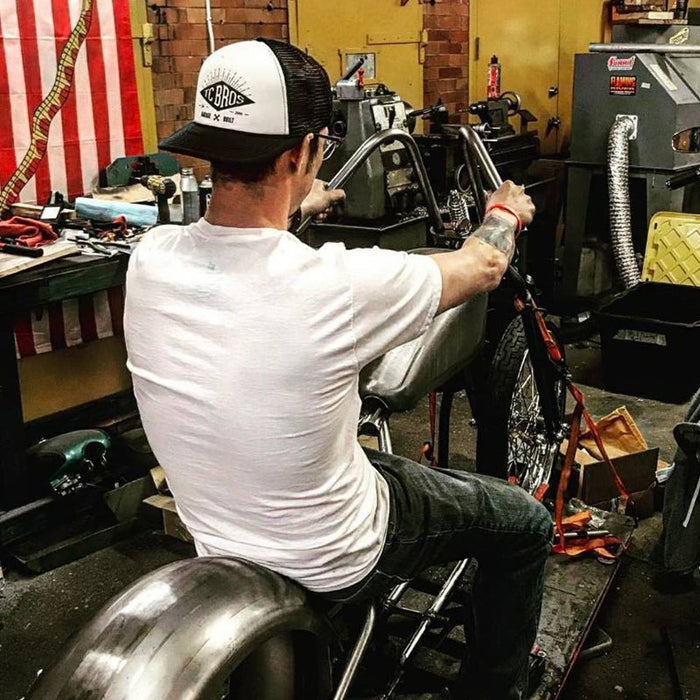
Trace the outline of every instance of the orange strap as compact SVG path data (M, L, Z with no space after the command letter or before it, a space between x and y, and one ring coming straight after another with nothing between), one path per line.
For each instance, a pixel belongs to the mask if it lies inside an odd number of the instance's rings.
M582 538L565 539L564 532L574 529L568 525L573 521L563 518L564 502L580 434L581 419L584 419L605 462L609 469L619 495L617 511L625 513L628 505L633 506L627 491L608 454L596 425L586 407L583 394L567 376L566 380L567 388L576 403L572 420L568 447L565 457L555 503L555 531L558 541L553 547L554 552L575 556L587 551L594 551L605 558L617 558L625 547L619 538L612 536L594 539ZM546 325L542 313L531 300L527 304L516 297L515 308L521 313L529 306L534 315L538 329L552 361L561 366L564 361L563 354ZM607 547L615 547L618 553L612 553ZM590 519L590 513L586 511L588 515L587 523Z

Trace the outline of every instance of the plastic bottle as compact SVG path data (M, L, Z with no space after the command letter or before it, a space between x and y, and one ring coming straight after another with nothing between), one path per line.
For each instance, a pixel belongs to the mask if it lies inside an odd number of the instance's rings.
M197 181L194 175L193 168L182 168L180 184L182 201L182 221L183 225L189 224L199 219L199 190Z
M200 217L204 216L208 207L212 192L213 183L210 175L206 175L199 185L199 213Z

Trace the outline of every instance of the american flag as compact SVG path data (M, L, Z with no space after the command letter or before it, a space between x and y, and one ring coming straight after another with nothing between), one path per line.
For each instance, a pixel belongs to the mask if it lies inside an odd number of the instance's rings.
M47 152L35 175L24 188L20 196L22 202L44 203L51 191L60 191L71 198L90 191L101 169L119 156L140 154L143 150L130 23L129 0L94 0L90 31L78 55L70 96L51 124ZM83 4L82 0L0 0L0 186L7 182L24 156L30 143L30 131L33 112L52 87L56 74L57 61L69 35L79 18Z
M124 287L116 287L106 290L54 303L16 315L14 328L16 356L21 358L58 350L109 337L123 335Z

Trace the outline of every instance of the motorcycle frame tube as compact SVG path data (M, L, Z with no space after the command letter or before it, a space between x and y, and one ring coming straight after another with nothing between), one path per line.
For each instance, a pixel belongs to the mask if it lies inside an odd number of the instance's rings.
M507 274L515 284L517 296L526 302L530 302L521 313L536 385L541 398L542 412L548 439L553 440L561 439L563 432L559 414L556 388L557 378L546 348L536 323L532 306L534 302L525 282L515 268L511 265ZM485 146L472 127L464 126L459 129L459 134L462 140L466 158L473 155L491 188L497 189L503 182Z
M410 134L400 129L392 128L375 133L362 143L351 157L330 180L327 184L326 189L330 190L342 188L360 167L372 154L381 145L397 141L403 144L407 151L422 193L431 219L433 232L439 233L444 230L441 214L416 142ZM295 235L301 235L311 222L311 217L307 217L300 223Z

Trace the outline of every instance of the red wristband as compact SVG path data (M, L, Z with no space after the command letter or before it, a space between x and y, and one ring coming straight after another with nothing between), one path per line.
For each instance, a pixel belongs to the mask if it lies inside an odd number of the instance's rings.
M489 214L493 210L498 209L506 212L512 215L516 219L517 223L516 232L516 236L520 233L523 227L522 221L517 213L510 207L507 205L498 203L490 206L486 209L485 216Z

